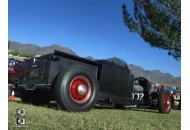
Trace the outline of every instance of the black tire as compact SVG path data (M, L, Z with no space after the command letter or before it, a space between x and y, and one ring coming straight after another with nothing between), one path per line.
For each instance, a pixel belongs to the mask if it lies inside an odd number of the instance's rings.
M171 110L171 105L172 107L171 102L171 97L169 92L163 89L163 90L160 91L158 99L158 111L161 113L165 114L169 114Z
M19 89L21 88L18 89L19 96L23 103L31 103L31 95L29 91L27 91L23 88Z
M71 67L66 71L61 72L58 77L55 84L54 89L54 95L56 98L59 105L63 110L72 111L87 111L91 110L94 106L97 100L99 89L99 85L97 80L95 76L92 72L91 70L84 66L80 66L76 65L78 66L73 66ZM79 94L79 89L78 91L80 85L84 85L85 91L83 96Z

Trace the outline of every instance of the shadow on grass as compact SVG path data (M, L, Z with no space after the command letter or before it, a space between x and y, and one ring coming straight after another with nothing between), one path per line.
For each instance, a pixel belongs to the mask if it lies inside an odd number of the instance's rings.
M117 110L130 111L138 111L152 113L158 113L158 110L157 109L145 108L141 107L143 108L138 107L138 108L133 107L135 108L122 108L120 109L109 106L96 106L92 109L108 109Z
M141 108L143 109L139 108L127 108L128 110L133 111L138 111L152 113L159 113L157 109L153 110L155 109L145 109Z
M147 109L141 108L137 107L139 108L126 108L118 109L111 106L101 105L95 105L93 109L102 110L108 109L112 110L116 110L131 111L138 111L152 113L158 113L158 110L154 109L156 110L152 109L149 109L145 108ZM61 109L57 103L55 102L50 102L49 104L43 105L39 105L28 103L24 103L21 101L14 101L17 103L21 104L25 104L35 106L49 108L55 110L61 110Z
M55 102L51 102L48 104L41 105L29 103L24 103L21 101L14 101L17 103L21 104L25 104L35 106L48 108L56 110L61 110L61 109L57 103Z
M105 106L95 105L93 109L116 109L110 106Z

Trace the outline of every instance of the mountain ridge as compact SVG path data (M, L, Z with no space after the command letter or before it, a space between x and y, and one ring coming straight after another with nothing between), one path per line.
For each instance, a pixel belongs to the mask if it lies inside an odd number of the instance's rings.
M136 77L137 77L141 76L146 78L150 81L154 83L166 84L172 86L177 87L181 87L181 76L175 77L169 73L164 73L157 69L153 70L146 70L139 66L132 64L128 64L129 67L131 71L134 75ZM20 52L25 53L39 55L44 55L49 53L53 53L55 51L53 50L58 50L74 55L78 56L76 52L75 52L71 49L67 47L63 47L59 45L55 44L53 44L49 46L39 47L41 46L37 45L31 43L25 44L18 42L14 41L10 41L9 49L11 50ZM96 60L91 56L86 56L88 57L83 57L91 60Z

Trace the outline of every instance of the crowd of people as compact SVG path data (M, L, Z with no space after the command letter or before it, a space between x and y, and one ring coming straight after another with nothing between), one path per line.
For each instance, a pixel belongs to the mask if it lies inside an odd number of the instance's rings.
M161 85L157 83L156 84L152 84L150 90L149 89L149 94L151 94L153 92L158 92L162 89L166 89L165 90L170 92L171 95L173 92L178 92L180 91L173 88L168 87L165 85Z

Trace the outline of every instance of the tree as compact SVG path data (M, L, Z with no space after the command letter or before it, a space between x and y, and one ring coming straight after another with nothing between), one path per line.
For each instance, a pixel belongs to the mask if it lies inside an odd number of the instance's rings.
M177 60L181 59L181 0L133 0L134 6L134 11L133 15L130 14L126 7L128 7L124 3L122 7L123 13L123 18L125 25L129 28L130 32L136 33L140 35L144 40L145 42L149 43L151 47L156 47L160 49L168 50L168 55L173 56L173 58Z
M30 54L24 53L20 53L20 56L23 57L30 58L34 58L35 56L35 54Z
M20 53L16 51L13 51L8 53L9 54L13 54L11 55L17 56L29 58L34 58L35 56L35 54L30 54L24 53Z
M18 56L19 54L19 52L13 51L8 53L11 54L15 56Z

